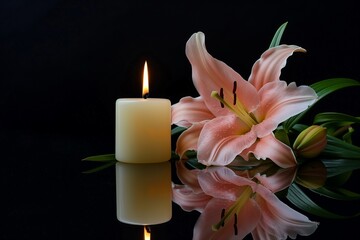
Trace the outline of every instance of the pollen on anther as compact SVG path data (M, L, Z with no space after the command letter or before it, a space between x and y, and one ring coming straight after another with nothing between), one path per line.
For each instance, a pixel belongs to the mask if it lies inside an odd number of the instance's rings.
M224 98L223 87L222 89L221 87L220 92L220 96L223 100ZM221 102L220 101L221 108L224 108L224 104Z
M222 209L221 214L221 221L222 219L225 215L225 209ZM225 222L226 221L222 221L222 224L220 225L224 226Z
M236 105L237 95L236 96L237 83L235 80L233 83L233 97L234 97L233 101L233 105Z
M235 95L237 87L237 83L235 80L233 83L233 92Z
M237 220L237 215L235 212L234 217L234 234L237 235L238 235Z

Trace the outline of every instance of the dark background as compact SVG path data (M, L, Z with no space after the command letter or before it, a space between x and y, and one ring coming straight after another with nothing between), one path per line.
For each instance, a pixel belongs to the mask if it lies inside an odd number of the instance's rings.
M224 1L189 2L170 2L102 0L45 0L1 0L0 7L0 131L1 160L0 171L1 185L0 239L142 239L142 227L122 224L116 218L115 191L115 173L113 168L92 174L81 173L94 165L81 161L83 157L114 152L114 127L115 99L123 97L141 97L141 76L144 60L148 60L150 75L150 96L170 99L174 104L185 95L198 96L191 81L191 67L185 55L185 43L194 32L203 31L206 36L206 44L210 53L238 71L245 79L249 76L252 65L268 47L275 31L283 22L289 22L281 43L294 44L304 47L309 52L291 57L282 72L282 79L300 84L309 84L331 77L346 77L360 80L359 56L360 52L359 13L354 1L295 1L235 1L229 4ZM183 212L174 204L174 216L170 222L152 227L154 239L191 239L192 229L198 214ZM316 106L323 111L338 111L359 116L359 89L343 89L325 99ZM308 217L321 223L316 233L307 239L322 239L357 235L359 219L345 220L326 220L313 216ZM336 202L334 210L349 210L347 202ZM354 182L351 190L360 190Z

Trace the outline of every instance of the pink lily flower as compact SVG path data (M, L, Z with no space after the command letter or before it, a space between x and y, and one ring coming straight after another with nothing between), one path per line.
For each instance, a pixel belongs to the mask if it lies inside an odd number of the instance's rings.
M198 179L198 175L202 170L197 169L189 170L185 167L184 160L179 160L176 164L177 175L183 184L173 184L172 188L173 198L173 202L177 203L182 209L186 211L190 211L195 210L199 212L203 212L204 208L205 208L207 203L212 199L212 197L204 193L199 184Z
M182 157L187 150L196 150L199 162L205 165L216 165L223 166L229 164L239 155L246 159L252 154L258 159L270 159L279 166L284 168L296 165L296 159L290 147L277 140L273 134L278 125L289 118L303 111L316 101L317 96L314 90L306 85L297 87L295 83L288 84L279 79L281 70L286 64L286 59L297 51L305 52L303 48L293 45L283 45L269 49L263 53L261 57L254 65L248 81L244 80L238 73L224 63L212 57L207 51L205 45L205 36L201 31L192 35L186 45L186 54L192 66L192 72L193 82L200 96L196 98L185 97L172 106L172 124L189 128L178 137L176 152Z
M310 235L317 229L318 223L310 221L307 217L289 207L281 201L268 189L262 185L244 177L236 175L233 171L226 167L211 167L206 170L187 173L197 175L197 181L190 181L190 185L178 185L174 190L173 200L187 211L197 210L201 213L194 229L193 240L222 239L242 239L251 232L254 239L287 239L287 237L294 239L298 234L304 236ZM191 191L193 185L197 190ZM183 168L181 172L187 171ZM199 191L198 186L203 190Z

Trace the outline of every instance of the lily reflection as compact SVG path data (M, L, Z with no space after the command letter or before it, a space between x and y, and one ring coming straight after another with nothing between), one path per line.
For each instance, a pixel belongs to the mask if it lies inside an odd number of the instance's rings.
M202 170L198 169L190 169L186 167L186 161L182 160L177 162L177 173L182 184L173 184L173 201L179 205L186 211L198 210L201 214L194 228L193 239L241 239L250 234L256 239L279 239L294 238L298 235L307 236L312 234L318 227L318 223L310 220L304 215L296 211L281 201L276 194L290 186L292 182L296 181L302 184L310 185L314 179L318 179L319 176L315 177L311 174L313 167L322 168L319 164L301 166L301 170L296 167L286 168L280 168L270 161L252 161L248 162L241 159L226 167L220 166L206 168ZM321 184L318 180L314 184L314 186ZM326 172L322 171L324 176L326 179ZM298 171L302 175L297 175Z

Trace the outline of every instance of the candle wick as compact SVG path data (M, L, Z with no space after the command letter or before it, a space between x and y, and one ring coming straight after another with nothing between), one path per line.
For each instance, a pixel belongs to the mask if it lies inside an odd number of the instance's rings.
M145 93L143 96L144 99L147 99L149 97L149 93Z

